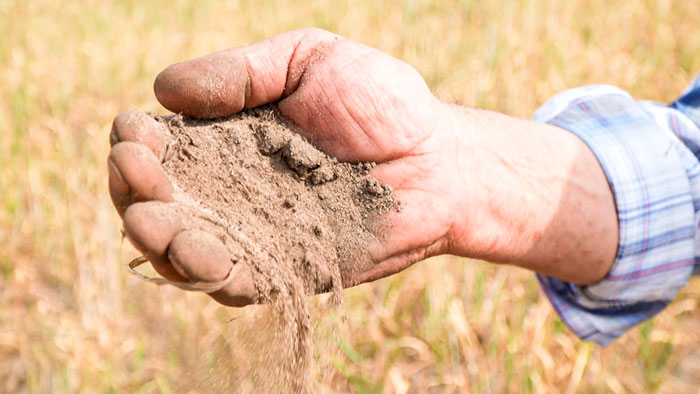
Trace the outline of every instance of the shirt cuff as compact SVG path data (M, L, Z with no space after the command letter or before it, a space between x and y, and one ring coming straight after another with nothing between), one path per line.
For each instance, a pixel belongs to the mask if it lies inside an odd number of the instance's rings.
M594 153L605 173L615 199L619 226L619 242L615 262L606 277L593 285L581 286L538 274L538 280L555 309L565 323L582 339L607 345L633 326L651 317L664 308L687 282L695 266L696 208L700 202L693 202L694 178L700 174L700 163L681 141L656 123L645 107L621 90L611 86L597 85L570 90L553 97L536 112L534 120L558 126L580 137Z

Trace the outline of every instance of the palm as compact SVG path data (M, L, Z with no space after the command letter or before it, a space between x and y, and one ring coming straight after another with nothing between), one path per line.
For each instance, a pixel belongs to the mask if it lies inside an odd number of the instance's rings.
M298 125L300 132L320 148L343 161L373 161L381 164L373 172L379 180L394 187L394 197L401 202L402 210L378 223L377 233L382 235L379 243L369 250L375 263L399 255L386 266L369 267L364 276L350 279L356 283L373 279L398 271L431 251L423 248L431 244L435 250L445 247L440 241L451 225L441 218L450 218L449 211L444 215L437 214L446 208L442 196L447 195L434 180L444 178L447 174L441 148L448 144L437 128L441 103L434 98L420 75L408 65L379 51L349 41L336 45L323 61L310 66L299 82L299 88L279 103L280 112ZM348 45L354 48L344 48L340 45ZM415 228L417 223L421 223L420 229Z

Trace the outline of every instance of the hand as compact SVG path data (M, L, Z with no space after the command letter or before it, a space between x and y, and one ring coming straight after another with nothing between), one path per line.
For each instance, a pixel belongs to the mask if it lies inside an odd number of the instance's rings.
M588 147L574 135L556 127L479 110L444 104L432 95L421 76L409 65L371 48L318 29L306 29L286 33L250 46L227 50L168 67L155 80L155 96L168 109L196 117L215 118L276 101L282 114L297 125L306 139L341 161L376 161L372 174L383 183L393 186L393 196L402 204L400 212L391 212L379 219L374 230L376 241L367 247L371 262L344 261L355 275L341 279L346 287L391 275L428 256L447 253L511 264L580 284L592 284L606 275L615 257L618 237L617 218L613 196L600 165ZM109 159L110 192L116 208L123 216L126 235L164 277L179 281L217 282L231 273L235 279L211 296L225 305L244 305L255 300L251 272L240 263L231 270L226 249L213 235L182 229L177 215L162 202L172 201L172 189L158 161L164 150L161 126L151 119L129 111L115 118L111 139L113 146ZM199 248L188 247L194 237Z
M393 195L401 204L402 210L385 215L376 225L376 241L367 247L372 264L345 270L358 273L342 280L346 287L391 275L424 258L450 252L463 219L463 206L468 190L460 163L459 138L451 123L453 109L436 99L416 70L405 63L374 49L318 29L306 29L286 33L250 46L223 51L168 67L156 79L154 88L157 99L171 111L202 118L215 118L230 115L246 109L277 101L280 112L299 127L303 136L324 151L342 161L373 161L378 163L371 173L381 182L393 186ZM115 119L111 137L113 147L109 158L110 190L116 209L123 215L125 232L134 245L146 256L161 275L175 281L218 281L227 275L230 267L224 246L212 236L182 231L176 215L160 202L172 202L172 189L159 163L164 147L160 127L154 120L128 111ZM226 305L243 305L254 300L252 277L245 267L234 267L236 278L227 286L211 295ZM192 249L187 239L197 236L201 248ZM345 261L340 264L363 264L355 261Z

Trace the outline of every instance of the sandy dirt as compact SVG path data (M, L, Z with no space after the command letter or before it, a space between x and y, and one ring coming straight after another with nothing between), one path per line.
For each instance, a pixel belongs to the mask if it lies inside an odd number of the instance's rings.
M167 126L167 148L162 163L175 191L175 204L187 227L204 229L222 240L232 257L232 264L248 264L252 269L258 302L272 305L275 317L265 316L265 330L274 330L261 335L268 339L256 355L246 359L258 367L245 366L257 377L243 376L235 381L256 385L265 384L272 390L314 391L311 376L313 350L312 329L306 295L332 291L336 302L340 303L342 287L352 273L345 262L368 259L363 247L373 238L369 229L375 219L397 206L389 188L368 175L373 163L340 163L315 148L291 129L273 107L262 107L220 120L202 120L178 116L155 119Z

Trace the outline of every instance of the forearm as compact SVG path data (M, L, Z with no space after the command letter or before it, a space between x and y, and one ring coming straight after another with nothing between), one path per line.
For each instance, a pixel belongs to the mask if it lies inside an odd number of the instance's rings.
M605 276L614 260L618 241L618 222L612 193L598 161L583 141L565 130L549 125L510 117L487 111L450 106L451 127L456 131L455 161L466 185L462 219L455 224L451 243L452 253L499 263L511 264L579 284L592 284Z

